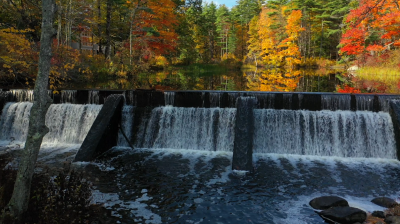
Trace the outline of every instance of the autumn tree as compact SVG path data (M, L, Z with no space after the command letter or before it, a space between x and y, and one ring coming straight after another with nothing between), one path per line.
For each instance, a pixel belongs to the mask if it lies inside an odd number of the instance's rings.
M249 29L248 33L249 37L248 44L248 50L247 57L252 58L250 59L254 60L256 66L258 66L258 58L260 57L262 50L261 45L259 40L260 40L258 32L259 27L258 26L259 16L255 16L250 22L249 25Z
M25 35L31 31L27 30L18 30L12 27L5 29L0 29L0 79L3 84L16 85L20 85L34 78L33 74L37 73L37 64L34 62L38 60L38 55L33 44Z
M145 6L149 10L141 10L138 12L137 19L134 24L133 34L135 38L134 43L134 49L139 52L141 52L142 57L151 57L151 56L167 54L172 51L174 51L177 44L177 34L175 30L178 22L177 16L174 11L176 6L174 2L170 0L156 1L158 0L149 0Z
M400 10L399 6L400 2L396 0L390 1L376 0L370 1L364 0L360 2L358 7L350 11L349 15L346 18L346 28L341 40L341 53L348 55L360 55L368 51L371 52L378 52L389 49L393 46L400 46Z

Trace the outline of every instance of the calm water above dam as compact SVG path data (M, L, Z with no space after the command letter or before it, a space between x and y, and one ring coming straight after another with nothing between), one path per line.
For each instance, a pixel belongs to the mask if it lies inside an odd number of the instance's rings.
M245 91L272 91L295 92L332 92L336 91L336 86L342 82L335 76L344 72L326 69L320 70L291 70L256 68L255 67L232 70L214 65L204 66L200 65L172 67L164 70L138 74L131 78L125 77L98 77L86 83L76 83L66 84L63 89L148 89L173 90L212 90Z

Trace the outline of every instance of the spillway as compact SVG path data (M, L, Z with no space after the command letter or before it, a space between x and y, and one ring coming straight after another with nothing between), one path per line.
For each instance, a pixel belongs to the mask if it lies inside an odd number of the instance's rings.
M105 127L111 123L120 127L118 137L116 129L112 129L118 146L112 148L88 163L76 163L75 165L89 174L85 178L96 186L93 192L94 201L103 204L112 211L113 219L122 223L133 221L142 223L169 223L173 222L208 223L323 223L322 219L307 204L312 198L324 195L336 195L348 199L350 204L370 211L379 210L370 203L371 199L379 196L398 197L398 182L400 166L396 153L396 119L389 112L398 96L373 95L235 92L202 92L190 91L184 92L124 91L125 105L116 111L121 117L99 127ZM59 103L51 106L46 116L46 122L50 130L43 140L44 147L55 145L51 150L42 147L39 159L58 164L59 158L73 157L82 143L90 139L87 135L92 125L96 123L102 124L98 115L105 111L101 105L111 93L98 90L61 91ZM33 100L31 91L0 92L0 103L5 101L0 119L0 150L7 150L9 145L25 142L32 103L26 101ZM251 140L249 152L252 157L252 175L236 170L233 165L236 147L238 141ZM253 101L254 105L238 103L238 99ZM56 150L66 152L64 157L54 156ZM238 133L252 133L250 137L241 138ZM250 114L245 122L237 120ZM134 145L132 150L128 141Z
M150 115L147 119L143 119L138 131L135 145L140 148L158 148L181 149L188 149L212 151L232 151L233 147L234 129L233 131L235 117L236 113L236 109L229 108L225 109L219 108L183 108L166 106L168 107L159 107L152 110ZM127 113L126 116L133 116ZM122 119L128 120L127 117ZM123 128L128 130L128 127ZM125 124L129 126L130 124Z
M63 104L52 104L50 107L46 115L46 124L49 128L49 133L44 137L43 142L53 144L81 144L86 136L97 115L102 107L101 105L85 105ZM12 141L19 142L23 142L26 140L29 121L29 117L32 103L28 102L21 102L17 103L7 103L4 107L0 121L0 140L4 143Z
M396 159L396 154L395 141L392 122L388 113L384 113L340 111L319 111L315 112L305 111L277 110L254 110L255 120L254 153L269 153L288 154L307 155L326 156L349 157L383 158Z

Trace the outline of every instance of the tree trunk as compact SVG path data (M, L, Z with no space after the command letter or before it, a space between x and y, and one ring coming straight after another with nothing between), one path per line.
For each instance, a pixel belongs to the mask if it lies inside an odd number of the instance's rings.
M99 49L98 53L100 54L104 53L102 51L102 37L101 24L100 20L101 22L101 0L97 0L98 14L98 25L97 23L98 29L98 34L99 42L98 40Z
M62 10L61 3L58 9L58 22L57 37L57 47L59 47L62 42L61 41L62 24Z
M16 218L20 220L22 215L27 209L30 196L30 191L32 178L36 162L43 137L48 133L48 129L45 125L45 116L52 101L48 94L48 79L50 72L52 52L51 45L56 32L53 26L53 21L57 8L54 0L42 0L42 28L38 75L35 83L34 94L34 100L29 120L29 126L27 139L25 145L25 147L18 170L17 177L12 196L8 206L12 215Z
M112 4L112 0L107 0L106 25L106 31L107 43L105 51L105 55L106 59L110 59L111 55L111 35L110 31L111 25L111 20Z
M129 41L130 55L130 65L132 65L132 41L133 35L132 37L133 28L133 24L136 13L138 8L139 8L140 4L139 2L137 6L137 7L134 8L131 13L130 24L130 32L129 30L130 34L129 37L130 43Z

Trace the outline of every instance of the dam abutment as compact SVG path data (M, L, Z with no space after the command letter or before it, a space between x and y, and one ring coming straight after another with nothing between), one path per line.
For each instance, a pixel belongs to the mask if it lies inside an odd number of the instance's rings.
M253 112L255 108L256 104L256 99L253 97L242 97L237 99L236 107L237 107L236 115L235 130L234 145L233 149L232 170L239 170L252 171L253 167L252 156L253 156L254 118Z
M390 103L390 117L391 115L393 125L395 138L396 146L396 151L397 159L399 159L400 161L400 102L398 101L393 101L391 102Z
M90 129L78 152L75 157L74 161L92 161L98 156L105 152L111 148L117 145L118 137L118 132L120 124L122 111L123 101L123 96L115 94L108 96L105 102L96 119Z

